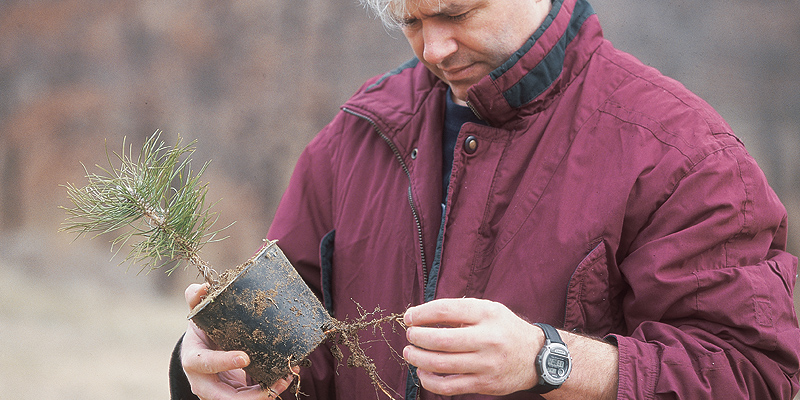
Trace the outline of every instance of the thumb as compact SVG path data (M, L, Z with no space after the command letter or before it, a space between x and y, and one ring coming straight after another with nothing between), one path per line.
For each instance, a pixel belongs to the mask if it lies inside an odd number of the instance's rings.
M250 359L246 353L239 351L233 351L225 352L206 349L203 349L183 355L183 366L186 371L203 374L214 374L226 371L243 368L250 364Z
M202 296L206 296L209 286L206 282L205 284L193 284L189 285L185 291L185 298L188 305L190 309L193 309L196 305L200 303Z

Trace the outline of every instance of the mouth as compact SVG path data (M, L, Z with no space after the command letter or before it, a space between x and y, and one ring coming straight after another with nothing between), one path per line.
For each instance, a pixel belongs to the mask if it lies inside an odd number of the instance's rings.
M471 77L472 65L467 65L465 66L443 69L445 68L439 68L443 76L447 81L452 82L462 81Z

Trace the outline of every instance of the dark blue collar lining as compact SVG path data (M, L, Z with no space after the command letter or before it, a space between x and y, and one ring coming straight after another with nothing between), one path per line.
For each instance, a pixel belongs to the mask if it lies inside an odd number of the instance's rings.
M596 13L587 0L577 0L570 22L568 27L558 42L548 54L517 83L502 94L511 107L518 108L528 103L540 95L556 81L562 72L566 52L566 48L577 35L587 18ZM524 54L528 52L545 31L552 23L562 8L563 0L556 0L550 13L540 28L533 34L528 42L504 64L489 75L494 81L501 76L517 63Z
M533 46L535 43L544 33L550 26L560 11L563 4L563 0L556 0L552 2L552 7L550 12L541 25L526 42L523 46L519 49L504 63L499 67L490 73L489 75L492 80L496 80L515 65Z

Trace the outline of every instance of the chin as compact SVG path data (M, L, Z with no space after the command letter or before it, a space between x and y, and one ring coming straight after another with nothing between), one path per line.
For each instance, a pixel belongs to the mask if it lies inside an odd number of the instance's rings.
M451 86L451 89L453 93L454 100L455 100L463 105L466 101L467 97L467 88L462 89Z

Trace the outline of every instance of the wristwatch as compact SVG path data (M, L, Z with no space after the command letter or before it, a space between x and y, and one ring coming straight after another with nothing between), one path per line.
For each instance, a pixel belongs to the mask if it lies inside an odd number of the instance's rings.
M566 381L570 374L572 366L572 359L566 346L555 328L547 324L541 323L534 323L543 330L545 337L545 344L539 353L536 360L536 367L539 378L538 384L529 391L540 394L546 393L558 388Z

